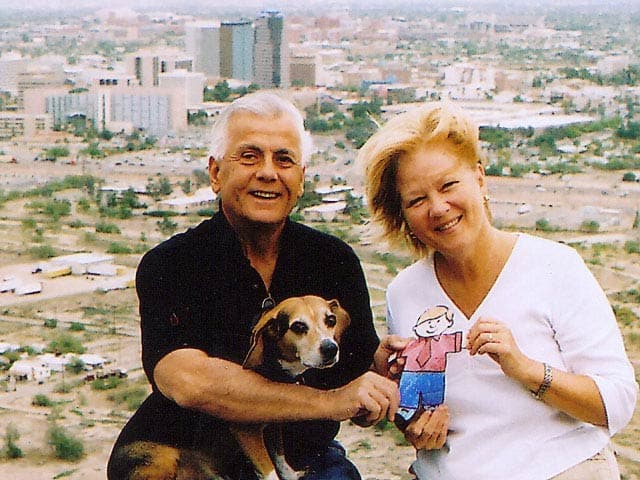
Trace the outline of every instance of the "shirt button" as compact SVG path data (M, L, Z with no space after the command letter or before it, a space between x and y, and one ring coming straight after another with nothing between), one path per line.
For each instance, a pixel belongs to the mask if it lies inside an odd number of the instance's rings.
M256 283L252 285L252 287L254 290L258 290L259 288L259 284Z

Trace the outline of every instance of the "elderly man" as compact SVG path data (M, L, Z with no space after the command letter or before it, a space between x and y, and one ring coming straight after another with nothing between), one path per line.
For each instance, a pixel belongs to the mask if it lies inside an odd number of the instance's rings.
M300 113L291 103L276 94L260 92L237 99L222 113L213 130L209 172L212 188L220 197L220 211L196 227L175 236L146 253L139 266L136 283L140 305L143 365L153 391L122 431L113 449L108 468L109 480L148 478L139 476L138 467L162 459L179 470L174 478L211 478L205 459L207 440L226 427L226 421L245 423L283 423L285 456L293 468L307 470L306 479L359 479L358 471L345 457L344 450L335 440L340 421L357 417L361 424L372 424L385 417L393 418L399 401L396 384L368 370L379 341L373 328L368 294L360 263L351 248L338 239L289 220L288 216L303 192L305 164L311 144ZM352 319L342 338L340 360L333 368L307 371L297 384L273 382L240 366L249 348L252 324L265 303L308 294L338 299ZM224 453L237 479L254 479L253 470L236 447ZM150 456L144 451L145 442L167 446L166 455Z

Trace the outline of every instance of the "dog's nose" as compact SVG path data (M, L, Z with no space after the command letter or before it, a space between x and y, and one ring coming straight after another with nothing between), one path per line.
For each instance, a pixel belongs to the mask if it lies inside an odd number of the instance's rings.
M320 352L322 356L323 360L329 360L334 359L338 352L338 345L333 341L329 339L326 339L321 342L320 347Z

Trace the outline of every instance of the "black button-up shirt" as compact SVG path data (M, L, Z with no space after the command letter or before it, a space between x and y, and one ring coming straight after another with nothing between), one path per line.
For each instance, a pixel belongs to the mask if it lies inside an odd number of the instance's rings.
M245 256L236 235L223 214L219 213L186 232L176 235L148 252L143 258L138 268L136 286L140 304L143 365L154 391L132 418L121 434L118 444L144 439L182 446L196 446L223 425L219 420L202 413L182 409L158 392L153 379L153 370L158 361L169 352L182 348L197 348L211 356L225 359L241 364L248 350L252 327L260 312L262 302L269 294L277 302L292 296L316 295L329 299L336 298L350 315L351 323L341 339L340 362L330 369L306 371L303 377L304 384L326 390L344 385L369 369L378 340L373 326L368 293L360 262L351 248L341 240L288 220L282 235L278 258L268 293L260 276ZM322 449L335 437L339 427L336 421L313 421L287 424L285 428L285 450L293 464L298 453Z

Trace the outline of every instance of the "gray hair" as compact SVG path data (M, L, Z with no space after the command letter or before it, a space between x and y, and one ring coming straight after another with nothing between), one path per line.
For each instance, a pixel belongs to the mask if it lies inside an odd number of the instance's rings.
M294 121L300 141L301 155L301 161L304 166L313 151L313 142L311 137L304 127L304 118L298 109L287 99L282 96L272 92L264 92L260 91L243 96L233 101L218 117L211 131L210 148L210 153L216 161L224 157L228 144L228 131L230 119L238 112L248 112L260 116L272 116L289 115Z

